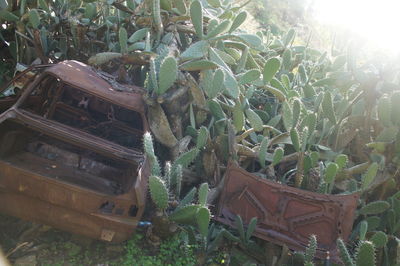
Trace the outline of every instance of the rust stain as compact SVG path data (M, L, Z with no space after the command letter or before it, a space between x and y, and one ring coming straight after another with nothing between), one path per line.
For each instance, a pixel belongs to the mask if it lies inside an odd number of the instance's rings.
M255 236L279 245L285 244L293 250L304 251L308 243L309 235L316 234L318 242L317 257L325 259L328 250L332 259L339 261L336 245L337 238L347 240L352 229L354 214L359 196L358 194L344 195L327 195L306 191L272 182L258 177L231 163L227 167L225 184L219 204L216 220L233 227L236 214L240 215L244 222L248 224L252 217L257 217L258 221Z

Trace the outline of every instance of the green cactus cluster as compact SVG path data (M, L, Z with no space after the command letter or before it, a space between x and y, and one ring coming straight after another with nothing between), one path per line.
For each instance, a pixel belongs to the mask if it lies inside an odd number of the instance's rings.
M153 141L150 133L146 133L143 140L145 153L149 160L152 171L152 174L149 178L149 187L151 199L159 210L166 211L170 206L170 199L172 195L172 200L179 200L179 202L175 209L168 214L168 220L184 224L195 224L199 230L200 234L205 237L208 233L208 229L211 217L211 213L207 206L207 200L209 189L208 183L201 184L198 190L198 204L192 204L197 190L194 188L187 193L186 196L180 199L182 179L182 171L183 167L187 167L196 157L199 151L197 148L184 153L176 159L172 165L168 162L166 163L163 177L155 175L155 173L161 174L157 158L155 155L154 150ZM205 142L207 131L203 130L198 140ZM157 167L153 167L155 163Z
M1 28L1 38L7 42L4 49L11 55L9 62L30 64L39 60L43 63L72 59L87 62L95 68L112 73L118 82L143 87L150 133L144 135L143 148L151 169L149 184L150 195L157 208L175 219L194 225L204 237L211 217L206 204L209 187L204 184L198 190L194 187L182 187L185 171L197 172L199 179L196 185L206 181L215 181L229 160L235 160L243 167L263 178L304 189L326 194L340 194L359 193L361 197L353 232L350 237L353 242L362 241L357 253L365 254L373 242L376 253L376 263L395 261L396 237L400 228L400 204L397 196L398 182L397 174L400 163L400 94L399 71L390 61L379 65L365 64L351 46L343 47L333 44L330 52L319 51L310 46L310 42L303 44L293 28L283 32L275 32L267 28L251 34L242 29L250 14L244 10L245 2L229 0L214 0L86 1L47 0L32 1L21 0L0 9L0 23L6 27L18 30L18 34L10 34ZM163 169L154 150L152 135L168 155L160 161L171 161ZM350 258L351 265L357 264L358 260ZM179 201L176 207L170 206L173 201ZM125 86L118 86L118 90L126 90ZM190 191L182 198L183 191Z

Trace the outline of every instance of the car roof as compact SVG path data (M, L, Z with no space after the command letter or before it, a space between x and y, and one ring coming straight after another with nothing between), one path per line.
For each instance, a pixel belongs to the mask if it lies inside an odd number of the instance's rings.
M105 78L103 78L91 67L83 63L73 60L67 60L51 66L45 70L45 73L55 76L64 82L72 86L80 89L86 92L109 101L117 105L143 113L145 110L142 95L143 89L137 86L125 85L120 86L131 91L122 91L115 88L111 83L107 82ZM116 81L115 84L119 84Z

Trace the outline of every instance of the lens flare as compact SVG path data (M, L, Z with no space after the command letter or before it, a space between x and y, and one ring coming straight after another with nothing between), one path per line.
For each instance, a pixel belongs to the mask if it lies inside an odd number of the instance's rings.
M335 26L339 28L345 29L356 35L366 40L369 44L378 48L383 49L390 53L400 53L400 0L334 0L315 0L314 14L317 20L324 24Z

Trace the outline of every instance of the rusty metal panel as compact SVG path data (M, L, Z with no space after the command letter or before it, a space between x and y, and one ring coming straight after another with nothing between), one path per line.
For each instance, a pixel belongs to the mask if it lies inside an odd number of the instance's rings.
M106 81L107 77L105 72L102 77L89 66L83 63L73 60L67 60L54 65L45 70L45 73L51 74L71 85L80 88L97 96L109 100L114 103L125 107L126 108L136 110L143 113L145 110L142 98L137 96L145 91L140 87L129 85L119 85L130 91L120 91L113 87L110 83Z
M234 226L235 215L240 215L244 223L248 223L252 217L257 217L258 221L255 236L279 245L285 244L293 250L304 251L310 235L315 233L318 242L317 257L325 259L328 250L332 259L338 260L336 245L337 238L347 240L352 229L354 214L359 196L358 194L344 195L328 195L311 192L283 185L259 178L230 162L225 175L225 184L219 204L216 220L228 225Z

